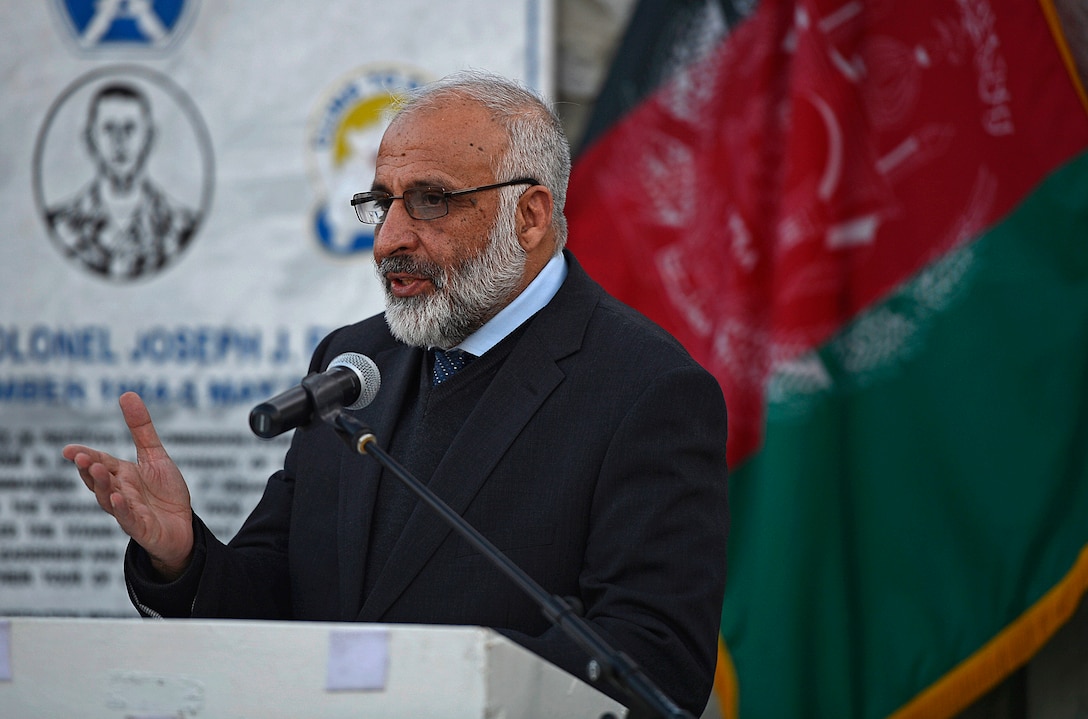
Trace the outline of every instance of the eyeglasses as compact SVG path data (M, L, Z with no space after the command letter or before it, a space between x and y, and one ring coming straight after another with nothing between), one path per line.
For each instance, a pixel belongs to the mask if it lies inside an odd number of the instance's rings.
M409 217L419 220L433 220L447 215L449 211L448 200L453 197L486 190L516 185L536 185L541 184L534 178L519 178L513 180L466 189L449 191L441 187L428 186L408 189L399 197L383 191L374 191L355 194L351 201L361 222L376 225L384 222L389 209L394 200L403 200Z

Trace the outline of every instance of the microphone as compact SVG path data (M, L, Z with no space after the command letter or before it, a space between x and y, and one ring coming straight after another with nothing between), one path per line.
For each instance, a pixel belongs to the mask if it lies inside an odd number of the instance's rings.
M299 384L255 407L249 415L250 428L257 436L267 439L310 422L342 407L350 410L364 408L373 401L380 387L380 372L370 357L349 351L334 358L325 371L308 375Z

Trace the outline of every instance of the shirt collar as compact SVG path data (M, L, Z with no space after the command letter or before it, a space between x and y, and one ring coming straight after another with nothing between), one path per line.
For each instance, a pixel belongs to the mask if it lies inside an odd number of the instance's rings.
M554 256L526 288L509 304L478 330L457 345L458 348L477 356L481 356L497 344L524 322L549 303L565 280L567 273L567 267L565 259L561 253Z

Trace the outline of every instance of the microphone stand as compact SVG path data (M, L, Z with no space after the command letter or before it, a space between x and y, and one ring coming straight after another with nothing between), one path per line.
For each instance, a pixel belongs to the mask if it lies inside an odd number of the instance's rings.
M671 719L694 719L689 713L679 707L647 677L629 656L613 648L561 597L547 593L541 586L431 490L380 447L372 431L358 419L341 410L321 415L354 452L372 457L401 481L419 498L439 514L441 518L536 602L545 616L588 654L587 677L591 683L608 682L628 697L628 719L652 719L656 717Z

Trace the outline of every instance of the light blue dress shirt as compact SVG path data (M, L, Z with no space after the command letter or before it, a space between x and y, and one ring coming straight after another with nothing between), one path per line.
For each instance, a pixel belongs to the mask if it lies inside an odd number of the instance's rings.
M481 356L493 347L538 311L549 303L565 280L567 273L567 267L565 259L561 253L551 259L532 282L509 304L478 330L461 342L457 347L476 356Z

